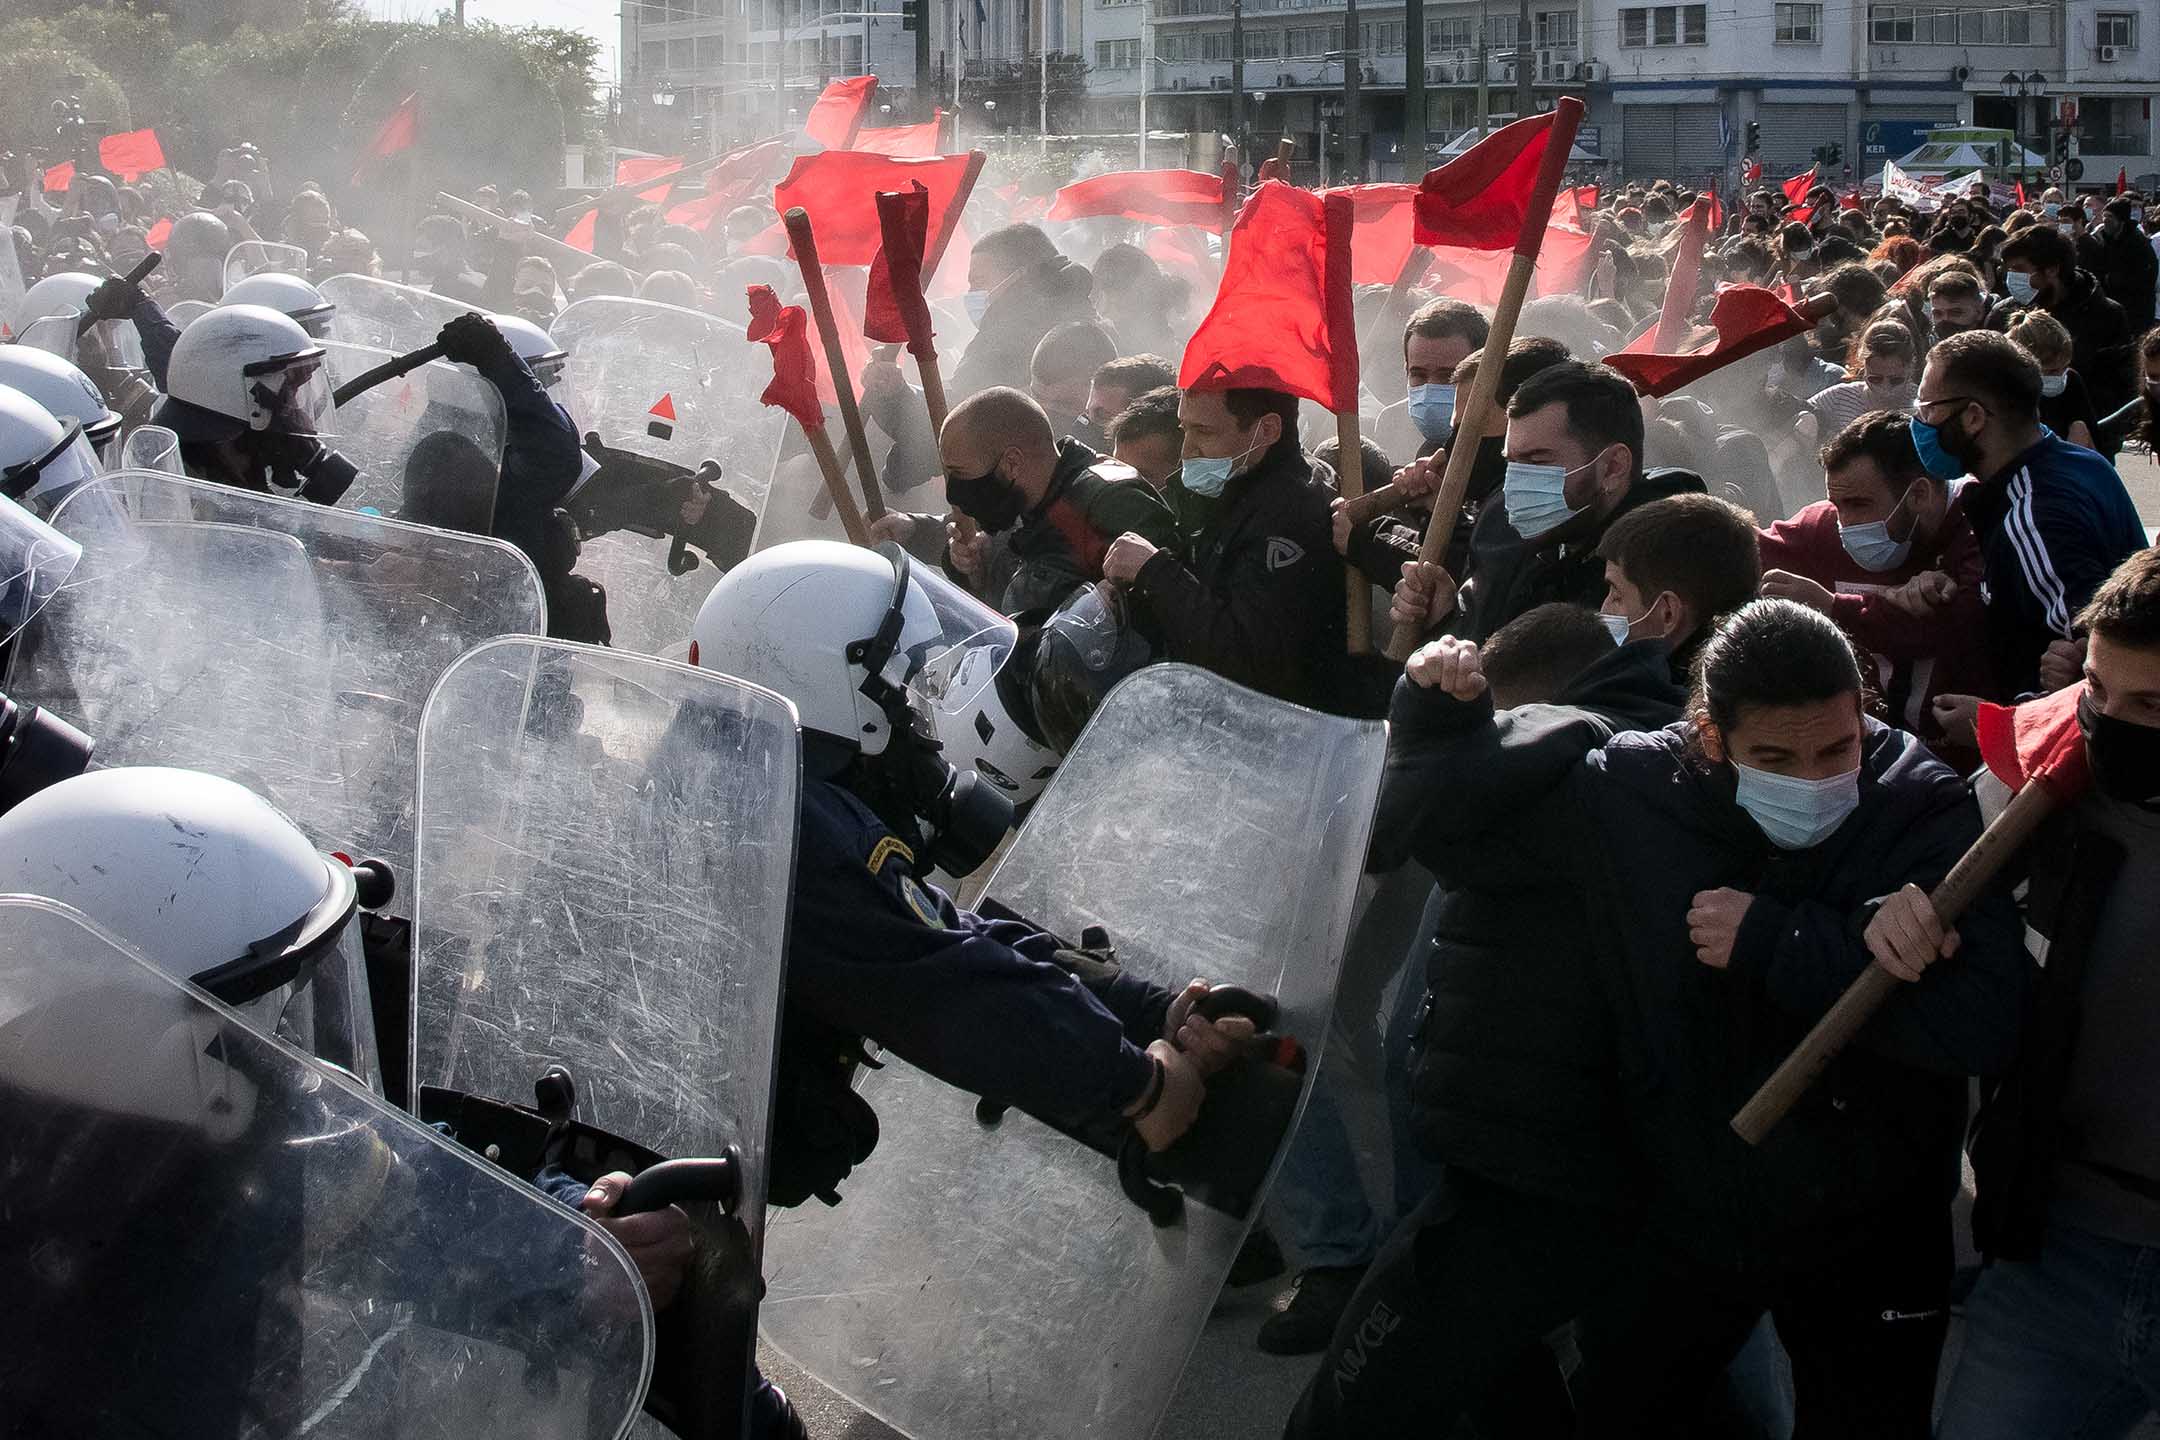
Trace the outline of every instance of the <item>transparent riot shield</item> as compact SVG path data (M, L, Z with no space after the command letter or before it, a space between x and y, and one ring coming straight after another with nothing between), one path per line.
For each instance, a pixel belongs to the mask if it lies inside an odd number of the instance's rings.
M176 432L162 426L143 425L130 432L123 444L120 463L116 468L122 470L148 470L177 475L185 474Z
M147 364L139 335L130 321L120 320L96 322L86 336L81 329L82 311L72 310L28 322L22 329L17 341L54 355L93 374L109 369L147 371Z
M248 783L285 810L320 847L388 861L401 887L409 883L415 859L414 780L421 710L437 678L467 649L499 634L543 632L546 614L537 575L526 558L507 544L151 472L111 474L78 488L56 511L55 526L88 552L87 577L30 633L10 683L84 726L98 741L97 759L106 764L167 764L203 769Z
M976 1101L889 1056L860 1088L880 1114L881 1142L836 1209L809 1205L775 1222L767 1249L766 1337L814 1376L907 1435L942 1440L1019 1435L1147 1437L1157 1425L1259 1203L1257 1188L1235 1211L1216 1207L1188 1183L1181 1218L1160 1227L1129 1198L1110 1159L1014 1111L993 1126L978 1122ZM1145 668L1110 693L989 880L986 901L1073 940L1089 925L1105 926L1127 973L1175 990L1195 975L1277 997L1277 1033L1298 1038L1317 1059L1357 891L1384 754L1384 727L1295 708L1184 665ZM1303 1096L1294 1079L1278 1111L1226 1153L1270 1177ZM1245 1095L1224 1085L1236 1067L1215 1078L1193 1134L1237 1128Z
M216 307L208 302L196 300L184 300L176 302L167 309L168 317L176 327L184 329L193 321Z
M329 327L332 340L379 349L395 354L405 354L433 343L447 321L477 308L410 286L359 274L341 274L325 279L316 287L325 299L338 307Z
M56 1436L183 1434L208 1440L260 1437L373 1440L423 1435L613 1440L635 1419L651 1368L651 1308L628 1255L583 1217L484 1164L160 970L62 905L13 895L0 899L0 1108L7 1114L9 1195L0 1248L0 1382L9 1434Z
M333 410L325 422L330 444L358 466L361 475L340 503L349 508L478 535L490 533L507 431L504 403L493 385L469 368L437 360L359 394ZM393 358L389 352L325 340L326 362L334 387Z
M253 240L239 242L230 249L224 262L223 285L228 290L238 282L258 273L275 272L305 278L309 272L308 252L302 247L275 241Z
M561 388L579 424L605 444L687 472L716 461L725 498L751 525L760 507L781 418L756 399L769 377L769 357L745 339L744 325L710 314L627 297L596 297L567 306L550 327L550 335L567 353ZM740 557L730 552L681 573L667 562L677 551L668 532L675 517L659 513L636 519L618 513L631 497L609 492L620 480L604 468L584 484L572 507L584 534L578 571L606 587L615 646L650 653L680 654L698 609L724 566Z
M0 646L13 639L72 580L83 555L79 544L14 502L0 496Z
M563 1066L575 1088L577 1120L666 1159L739 1155L740 1195L729 1215L689 1206L703 1238L692 1292L669 1315L694 1361L687 1383L739 1412L751 1352L763 1223L764 1163L793 870L800 762L794 708L784 699L721 674L607 649L523 638L489 642L453 665L427 703L420 752L420 858L416 886L414 1091L426 1113L464 1116L442 1093L529 1106L550 1068Z

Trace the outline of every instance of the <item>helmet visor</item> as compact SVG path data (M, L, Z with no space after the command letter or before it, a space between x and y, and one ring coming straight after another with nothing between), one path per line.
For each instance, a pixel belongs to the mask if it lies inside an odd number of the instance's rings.
M1017 625L929 565L910 565L905 620L898 653L905 658L906 672L902 682L941 709L950 708L942 700L957 686L974 686L978 670L985 684L1017 640ZM997 659L984 670L980 662L968 663L970 656L983 651L995 651Z
M44 454L0 470L0 495L19 501L35 497L48 504L61 493L102 473L105 468L79 422L69 421L60 439Z
M323 435L322 422L334 407L334 393L321 349L313 348L292 355L280 356L243 368L250 385L250 396L267 421L255 427L290 434Z
M12 501L0 497L0 640L12 639L68 581L82 557L81 547Z

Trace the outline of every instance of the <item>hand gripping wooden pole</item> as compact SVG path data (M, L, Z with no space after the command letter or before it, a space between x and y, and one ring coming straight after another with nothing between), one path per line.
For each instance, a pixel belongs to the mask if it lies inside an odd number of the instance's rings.
M802 207L793 207L782 219L804 281L807 299L822 342L844 428L857 469L867 515L872 521L884 517L885 511L866 434L828 293L810 218Z
M1495 359L1505 357L1527 296L1564 169L1584 109L1580 100L1565 96L1558 101L1539 173L1528 201L1523 226L1482 353ZM1419 557L1425 563L1443 562L1459 516L1479 446L1459 442L1451 446ZM1456 433L1463 438L1482 436L1495 400L1503 366L1498 363L1480 363ZM1406 662L1421 638L1416 626L1398 626L1387 647L1388 658Z
M1876 1012L1905 983L1876 963L1869 964L1730 1122L1733 1130L1750 1145L1759 1144ZM1951 926L1995 878L2059 803L2045 783L2032 780L2022 788L1933 890L1928 899L1946 927Z

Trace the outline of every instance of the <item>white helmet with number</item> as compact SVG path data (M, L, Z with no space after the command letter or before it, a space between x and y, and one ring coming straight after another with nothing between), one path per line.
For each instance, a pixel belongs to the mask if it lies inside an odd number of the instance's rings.
M85 436L104 468L111 468L118 455L122 417L110 409L100 391L81 370L67 360L32 346L0 346L0 385L9 386L34 400L57 420L80 422Z
M79 421L58 419L27 394L0 383L0 495L22 503L52 496L101 474L103 468Z
M314 435L331 408L332 397L322 347L288 315L263 305L220 305L189 324L174 347L168 369L168 397L159 407L154 422L174 430L185 442L232 439L245 430Z
M871 550L832 541L806 540L777 546L749 557L722 576L705 600L693 628L692 663L760 684L793 700L804 728L876 756L891 740L892 714L875 696L904 692L907 707L936 738L950 765L973 770L1015 804L1038 794L1059 760L1008 719L994 680L1015 649L1016 624L892 545Z
M176 977L190 981L239 1010L258 1030L279 1036L373 1083L377 1064L357 915L361 883L382 887L379 871L354 869L317 851L285 815L240 784L200 772L156 767L122 768L87 773L49 785L0 816L0 892L38 895L73 907Z
M552 388L559 379L568 356L567 351L540 326L520 316L497 313L489 317L517 355L525 362L543 388Z
M225 288L220 307L241 304L259 305L284 313L315 339L327 338L337 306L325 298L315 286L299 276L276 271L261 271L238 280Z
M85 272L67 271L47 276L29 287L17 302L15 328L17 335L32 321L58 315L83 313L88 297L102 282L99 277Z

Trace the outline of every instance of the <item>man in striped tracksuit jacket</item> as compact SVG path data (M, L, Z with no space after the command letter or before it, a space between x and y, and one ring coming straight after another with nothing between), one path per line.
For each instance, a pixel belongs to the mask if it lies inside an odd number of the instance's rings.
M1964 507L1982 544L1987 633L1998 697L2007 698L2039 690L2041 660L2051 642L2073 640L2072 620L2121 561L2148 544L2137 511L2114 468L2100 455L2054 436L2039 421L2040 370L2030 354L2003 335L1977 330L1945 339L1929 354L1915 409L1914 446L1932 474L1968 472L1979 479L1963 493Z

